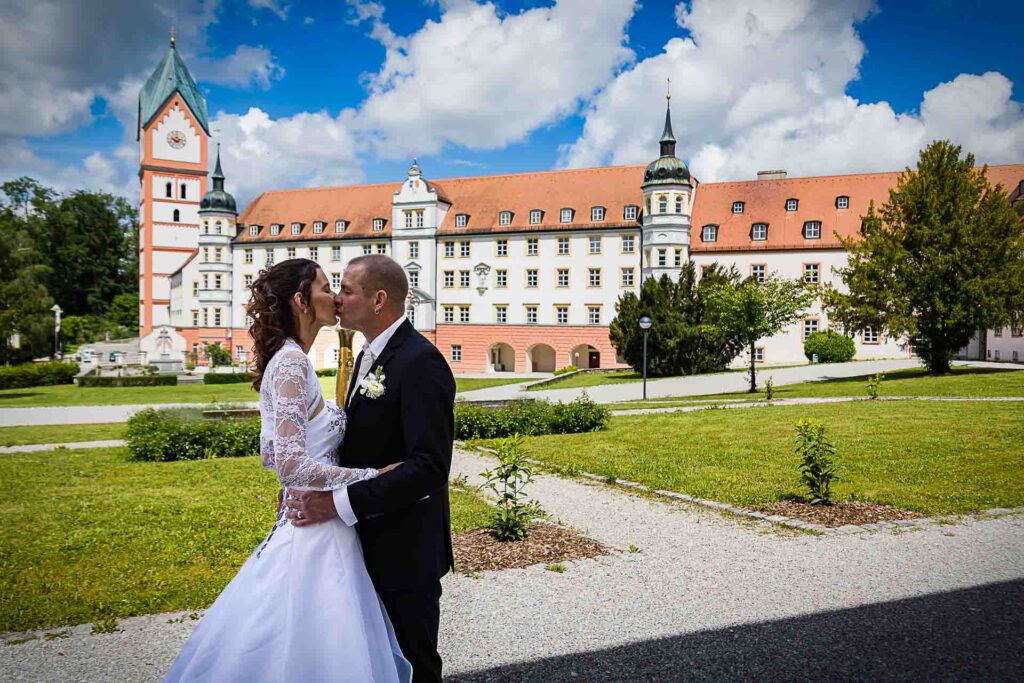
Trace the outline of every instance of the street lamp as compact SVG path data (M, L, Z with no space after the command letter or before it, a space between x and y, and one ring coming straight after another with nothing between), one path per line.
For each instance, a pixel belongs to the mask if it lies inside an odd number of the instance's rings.
M649 331L652 325L652 319L645 315L640 317L638 323L643 333L643 366L642 370L643 374L643 399L646 400L647 396L646 388L647 376L647 343Z
M59 338L62 308L56 304L50 309L55 315L54 347L54 358L58 359L60 351Z

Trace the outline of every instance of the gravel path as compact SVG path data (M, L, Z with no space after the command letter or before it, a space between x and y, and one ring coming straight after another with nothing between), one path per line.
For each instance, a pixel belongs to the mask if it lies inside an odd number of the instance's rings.
M864 533L845 536L815 536L733 518L690 506L641 497L612 487L539 475L532 491L551 515L621 552L607 557L570 563L564 575L540 568L446 577L442 608L441 648L450 680L629 680L795 678L921 679L1018 678L1024 673L1020 637L1024 624L1019 608L1024 594L1024 516L1011 516L954 526L935 526L911 532ZM158 681L195 622L167 623L172 614L122 620L119 633L90 635L88 626L72 628L69 637L0 647L0 680ZM474 454L457 452L452 474L466 473L472 480L493 462Z

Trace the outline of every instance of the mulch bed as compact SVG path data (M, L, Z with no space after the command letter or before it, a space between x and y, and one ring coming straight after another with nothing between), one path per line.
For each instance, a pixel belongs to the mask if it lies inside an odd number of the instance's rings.
M467 573L488 570L522 568L541 563L547 564L611 554L612 550L593 540L585 537L570 528L548 523L530 524L526 540L511 542L498 541L491 529L474 529L453 536L455 563L458 571Z
M885 505L856 501L843 501L828 505L813 505L797 501L780 501L771 504L755 507L757 511L771 515L780 515L828 527L837 527L847 525L857 525L925 517L922 514Z

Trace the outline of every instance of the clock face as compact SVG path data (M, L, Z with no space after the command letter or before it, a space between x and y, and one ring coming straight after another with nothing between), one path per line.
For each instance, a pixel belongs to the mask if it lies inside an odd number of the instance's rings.
M180 149L184 147L186 143L186 137L183 132L176 130L171 130L167 136L167 141L170 146L175 149Z

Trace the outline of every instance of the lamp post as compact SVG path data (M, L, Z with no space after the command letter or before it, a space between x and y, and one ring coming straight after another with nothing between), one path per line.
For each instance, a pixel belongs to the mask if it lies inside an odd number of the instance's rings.
M652 319L645 315L640 317L638 323L643 333L643 366L642 370L643 374L643 399L646 400L647 396L646 388L647 376L647 344L649 331L652 325Z
M54 359L59 358L60 351L59 338L62 308L56 304L50 309L55 315L54 346Z

